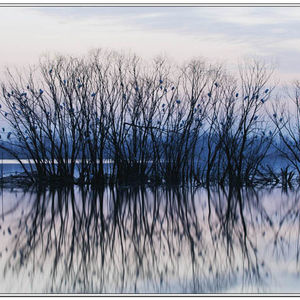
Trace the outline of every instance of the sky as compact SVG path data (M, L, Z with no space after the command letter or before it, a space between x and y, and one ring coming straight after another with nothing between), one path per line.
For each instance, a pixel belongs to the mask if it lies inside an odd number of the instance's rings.
M40 56L44 54L69 54L78 55L87 54L90 49L101 48L133 52L147 59L160 55L166 55L172 59L181 62L196 57L206 58L213 62L222 62L228 66L235 65L246 57L258 57L274 64L279 72L281 80L288 81L299 79L298 68L300 64L300 7L0 7L0 39L1 43L0 70L5 66L15 66L19 67L37 63Z

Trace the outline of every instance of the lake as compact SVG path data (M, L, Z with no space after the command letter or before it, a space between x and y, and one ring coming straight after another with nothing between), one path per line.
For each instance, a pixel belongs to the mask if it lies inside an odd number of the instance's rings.
M24 172L24 170L21 164L15 159L0 159L0 178L3 174L3 176L7 176L19 174ZM23 164L27 171L31 172L31 170L35 170L35 165L33 160L31 159L21 159L22 164ZM108 159L104 159L106 160L103 160L104 166L104 170L109 173L109 168L111 164L112 161ZM79 176L79 168L81 160L77 159L79 160L76 160L77 167L76 167L74 172L74 176L77 177ZM57 165L57 162L54 163Z
M0 232L1 236L0 257L0 293L191 293L279 293L300 292L299 282L300 270L299 260L300 246L300 204L298 191L284 191L278 188L254 190L253 189L231 190L173 187L138 187L121 186L93 189L88 187L78 188L2 189L0 193L1 206L0 211Z

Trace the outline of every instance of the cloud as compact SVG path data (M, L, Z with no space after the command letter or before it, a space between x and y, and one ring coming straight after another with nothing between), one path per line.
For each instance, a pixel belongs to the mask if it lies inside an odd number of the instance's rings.
M0 37L3 42L1 51L0 64L23 63L36 60L41 53L52 52L75 53L73 54L85 53L92 48L101 47L130 50L142 56L149 57L159 54L166 54L179 61L196 56L202 56L217 60L224 60L230 64L236 62L241 57L254 55L278 60L284 75L295 74L299 58L298 51L300 44L298 29L300 25L300 8L268 7L102 7L64 7L8 8L0 7L0 26L5 29L0 32Z

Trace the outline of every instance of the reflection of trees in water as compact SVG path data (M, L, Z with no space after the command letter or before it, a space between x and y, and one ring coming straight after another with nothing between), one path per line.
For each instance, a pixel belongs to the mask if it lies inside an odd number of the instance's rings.
M300 256L300 194L299 196L300 189L294 191L292 190L283 190L283 192L285 199L277 206L272 219L274 222L272 239L270 239L270 250L275 257L279 258L283 258L288 261L291 256L294 258L292 272L296 272L298 276L300 273L300 264L299 260Z
M4 270L5 274L10 271L20 273L28 271L33 280L39 281L41 274L47 275L47 283L36 284L39 290L45 284L45 291L89 292L222 292L238 283L239 278L245 286L262 284L269 271L258 250L260 239L272 238L275 252L275 240L281 233L282 227L274 226L274 222L261 202L259 193L251 190L237 190L233 189L202 191L179 188L119 188L115 187L95 190L66 188L33 191L28 202L29 207L16 226L16 237L13 241L13 250ZM268 236L263 232L272 232ZM292 207L296 208L296 200Z
M236 270L241 277L243 287L255 287L255 289L264 284L264 278L267 274L265 264L258 254L258 241L257 236L262 226L265 230L269 230L269 226L270 218L267 212L261 204L259 194L253 190L249 189L245 190L238 190L229 188L207 193L212 206L213 206L216 217L213 223L209 222L210 230L212 237L216 242L213 244L220 257L225 250L229 267L232 267L236 262Z

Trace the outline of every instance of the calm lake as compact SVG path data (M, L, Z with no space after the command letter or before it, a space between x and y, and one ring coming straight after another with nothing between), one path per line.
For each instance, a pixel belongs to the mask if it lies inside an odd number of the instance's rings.
M90 188L32 189L25 191L21 189L2 189L0 193L0 232L1 236L0 255L0 293L7 293L69 293L239 293L300 292L299 282L300 272L299 258L300 248L300 193L296 191L285 192L280 189L246 190L239 191L225 190L212 190L176 187L177 188L155 187L136 188L123 186L92 190Z

